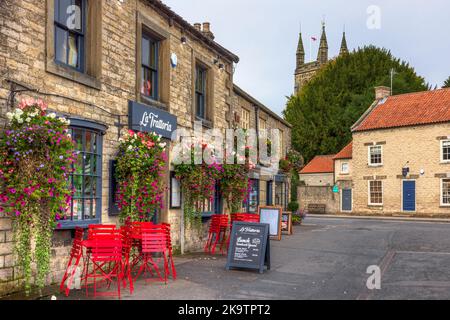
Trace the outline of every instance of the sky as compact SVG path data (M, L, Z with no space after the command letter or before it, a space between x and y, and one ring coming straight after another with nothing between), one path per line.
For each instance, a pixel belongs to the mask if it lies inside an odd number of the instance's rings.
M389 49L393 55L406 61L431 85L441 87L443 83L450 75L450 1L445 0L271 0L162 0L189 23L210 22L212 31L217 42L240 57L234 76L235 83L265 105L279 114L284 110L288 96L292 95L294 88L294 73L296 62L296 51L299 32L301 27L306 54L306 61L310 61L310 50L314 61L317 56L318 42L310 42L311 37L320 38L322 20L325 20L328 40L330 58L338 55L343 32L345 27L348 46L350 50L370 44Z

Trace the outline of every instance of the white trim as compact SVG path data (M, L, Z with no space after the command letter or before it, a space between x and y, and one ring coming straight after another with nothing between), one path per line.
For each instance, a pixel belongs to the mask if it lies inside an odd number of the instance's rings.
M448 160L444 160L443 157L443 146L444 142L450 142L449 138L444 140L440 140L440 163L450 163L450 159Z
M417 212L417 180L415 179L402 179L401 182L401 211L404 212L408 213L409 212ZM404 210L403 205L403 194L404 196L403 190L404 182L407 181L414 181L415 185L415 190L414 188L415 196L415 200L414 209L416 210Z
M341 212L352 212L353 210L353 189L349 188L350 189L341 189L341 204L340 206ZM349 210L343 210L343 191L346 190L350 190L351 192L351 209Z
M349 162L341 162L341 169L340 167L341 171L340 169L341 172L339 173L344 174L349 174L350 170L350 167ZM344 164L347 165L347 171L345 171L343 170L343 166Z
M440 181L440 206L446 207L450 207L450 203L444 204L443 201L443 180L450 180L450 178L441 178Z
M384 204L384 185L383 180L368 180L368 205L371 206L378 206L382 207ZM371 203L370 194L370 182L372 182L373 181L380 181L381 183L381 190L382 202L380 203Z
M368 146L368 165L371 167L378 167L383 166L383 146L381 145L372 145ZM381 163L371 163L371 148L375 148L373 147L379 147L381 152Z

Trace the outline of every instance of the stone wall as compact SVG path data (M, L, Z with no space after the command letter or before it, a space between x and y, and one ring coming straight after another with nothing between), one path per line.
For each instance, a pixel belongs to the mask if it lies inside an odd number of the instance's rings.
M333 193L333 186L298 186L298 200L301 210L307 210L309 204L317 204L324 205L327 207L325 209L327 214L333 214L337 212L339 203L339 194Z
M214 98L212 108L212 122L215 128L225 129L229 126L226 116L230 109L232 94L232 62L196 36L178 25L150 5L148 1L132 0L121 2L104 0L95 4L101 6L100 35L97 39L100 43L98 54L95 58L99 68L92 76L88 85L79 75L73 76L73 71L55 68L48 56L48 28L46 21L48 15L47 4L50 0L44 1L20 0L2 0L0 5L0 102L2 119L8 110L6 102L11 86L10 80L40 91L40 93L22 93L16 97L16 101L29 96L44 99L49 105L50 110L95 121L109 127L103 139L103 152L102 223L117 223L117 219L109 215L109 162L116 157L119 129L117 125L118 118L109 114L126 115L128 111L128 100L141 101L136 81L137 75L136 57L137 37L139 26L137 19L141 17L144 24L148 21L167 34L165 55L162 60L163 79L164 87L164 103L168 111L178 117L178 126L188 128L193 128L193 72L195 61L200 61L210 66L209 76L213 78L214 87L210 93ZM21 277L12 258L13 245L10 228L10 219L2 217L0 221L0 295L20 289ZM52 271L48 283L59 282L67 259L72 237L70 231L56 231L52 256ZM171 223L175 247L179 247L180 210L165 210L161 216L161 220ZM197 250L202 248L204 239L194 234L187 233L187 250ZM178 67L170 68L169 53L176 53L178 57ZM220 54L224 69L220 71L213 61ZM188 45L182 45L180 40L182 36L187 37ZM127 123L127 118L121 117L122 123ZM168 196L165 207L168 208Z
M299 176L299 180L304 182L306 186L333 186L334 184L334 174L332 173L319 173L315 174L300 174Z
M411 169L407 179L416 180L416 213L409 213L414 216L445 216L450 215L450 207L440 205L441 178L450 176L450 163L441 163L441 140L449 135L450 129L450 123L438 124L353 133L353 144L352 175L354 187L353 193L354 201L354 212L368 214L395 214L402 213L402 169L405 165ZM383 206L368 206L368 180L383 180ZM368 147L372 144L382 145L383 166L373 167L368 165Z

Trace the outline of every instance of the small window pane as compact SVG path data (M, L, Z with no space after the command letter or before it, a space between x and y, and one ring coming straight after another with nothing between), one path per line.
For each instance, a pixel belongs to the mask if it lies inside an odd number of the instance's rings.
M146 66L150 67L150 42L148 39L144 38L142 40L142 64Z
M442 160L446 161L450 160L450 141L443 141L442 144L442 152L443 158Z
M73 220L82 220L82 200L78 199L73 199Z
M382 186L382 181L370 181L370 186L369 190L370 194L370 204L381 204L383 203Z
M445 204L450 204L450 179L444 179L442 182L442 203Z
M370 164L381 164L382 162L382 151L381 146L372 146L374 147L370 147Z
M66 64L67 64L67 32L64 30L56 26L55 31L55 57L56 61Z
M150 48L150 64L149 66L154 69L157 69L158 53L158 45L156 42L152 41L150 43L151 47Z
M75 35L70 33L69 36L68 42L69 48L68 56L68 60L67 64L72 67L77 68L79 67L79 41L78 36Z

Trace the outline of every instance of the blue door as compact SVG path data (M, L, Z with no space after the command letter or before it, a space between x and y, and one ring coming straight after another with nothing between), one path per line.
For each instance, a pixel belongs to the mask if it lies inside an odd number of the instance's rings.
M414 181L403 181L403 211L416 211L416 182Z
M342 192L342 211L352 211L352 190L350 189L343 189Z

